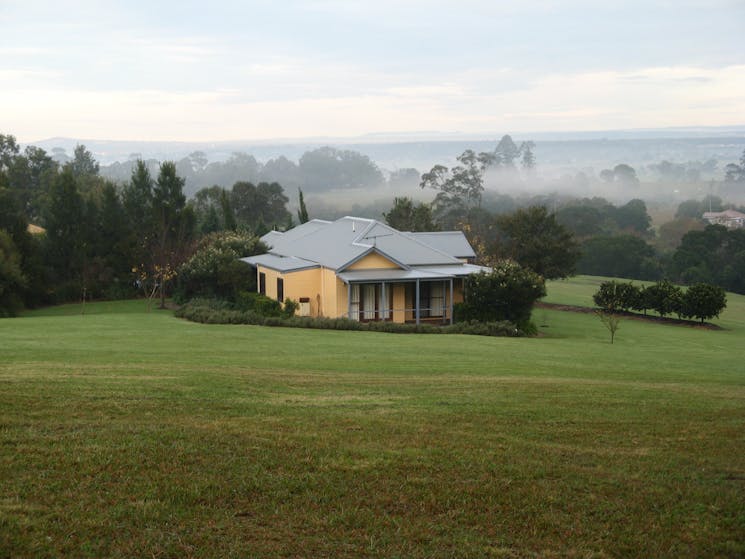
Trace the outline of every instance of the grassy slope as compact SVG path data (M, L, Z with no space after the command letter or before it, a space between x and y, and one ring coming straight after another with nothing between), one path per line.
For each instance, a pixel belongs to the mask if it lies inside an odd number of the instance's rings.
M374 556L431 557L742 556L745 552L745 380L741 348L745 333L745 297L731 296L720 332L623 320L614 346L594 316L539 309L536 317L545 336L537 339L497 339L463 336L421 336L190 324L161 311L145 312L143 302L89 304L84 317L75 306L53 308L0 324L0 556ZM579 305L591 295L596 277L551 284L549 300Z

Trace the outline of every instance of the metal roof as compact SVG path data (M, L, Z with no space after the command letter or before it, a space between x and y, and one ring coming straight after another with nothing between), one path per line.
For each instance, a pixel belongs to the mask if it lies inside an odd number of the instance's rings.
M476 254L462 231L443 231L441 232L406 232L405 234L430 246L455 257L460 258L475 258Z
M273 231L263 236L261 240L271 247L269 253L241 259L252 265L260 265L282 272L296 271L321 266L337 271L339 277L345 281L384 281L389 280L444 279L463 276L489 269L464 263L457 258L468 258L476 255L461 231L427 233L404 233L376 220L346 216L335 221L313 220L285 232ZM378 253L397 265L399 269L345 271L347 267L371 253Z
M394 262L405 267L416 265L429 265L460 264L457 258L375 220L347 216L332 222L314 220L267 240L272 245L271 253L281 256L292 256L311 261L331 269L339 270L359 259L373 249Z
M318 264L301 258L280 256L269 253L263 254L239 259L254 266L260 265L280 272L286 272L297 271L305 269L318 268Z
M287 243L309 234L331 223L325 220L314 219L284 232L276 231L271 231L260 238L262 242L271 248L277 243Z

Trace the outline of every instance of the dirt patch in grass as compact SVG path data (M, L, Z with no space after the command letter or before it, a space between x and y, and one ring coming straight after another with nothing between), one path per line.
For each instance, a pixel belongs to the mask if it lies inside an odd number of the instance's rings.
M721 326L706 322L702 323L689 320L649 315L642 315L635 313L624 311L618 311L614 314L622 315L625 318L647 322L657 323L696 328L708 330L722 330ZM598 310L590 307L541 302L535 304L537 308L574 312L586 314L593 314Z

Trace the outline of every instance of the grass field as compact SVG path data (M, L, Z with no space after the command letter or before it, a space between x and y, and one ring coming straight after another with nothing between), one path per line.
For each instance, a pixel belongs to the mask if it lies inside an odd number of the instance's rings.
M142 301L89 304L84 316L77 305L51 308L0 321L0 557L744 557L745 543L745 297L732 295L718 331L623 320L613 346L599 320L591 315L540 309L534 314L542 337L529 339L390 334L193 324L173 318L169 311L147 311ZM581 277L551 284L547 301L586 305L600 279Z

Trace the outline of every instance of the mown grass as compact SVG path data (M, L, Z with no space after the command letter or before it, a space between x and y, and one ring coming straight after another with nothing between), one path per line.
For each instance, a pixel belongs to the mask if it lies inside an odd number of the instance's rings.
M168 311L146 312L143 301L86 305L85 316L76 305L45 309L0 324L0 557L587 557L739 557L745 554L745 374L742 345L745 336L745 298L732 295L718 331L624 320L612 346L600 321L591 315L540 309L535 314L543 337L530 339L408 335L194 324L173 318ZM549 285L549 300L580 305L598 279L582 278Z

